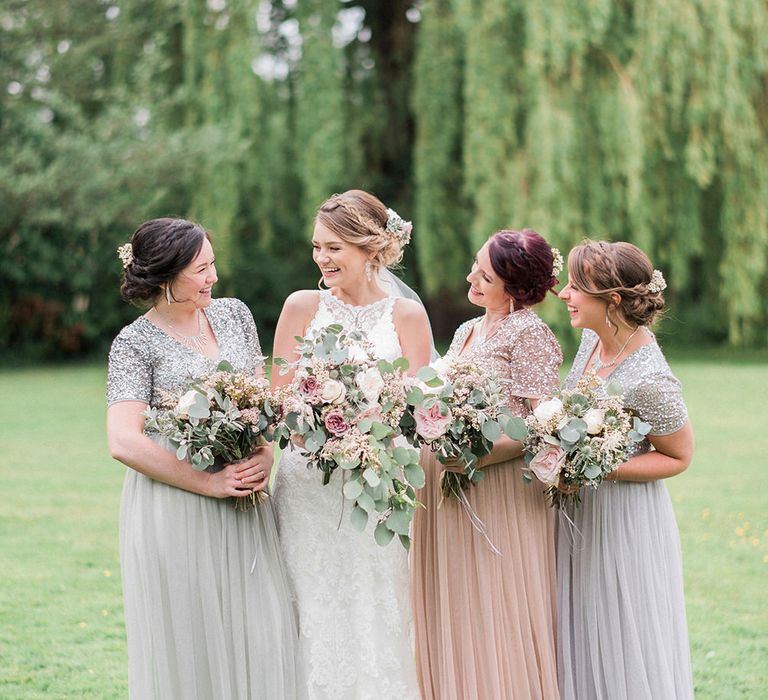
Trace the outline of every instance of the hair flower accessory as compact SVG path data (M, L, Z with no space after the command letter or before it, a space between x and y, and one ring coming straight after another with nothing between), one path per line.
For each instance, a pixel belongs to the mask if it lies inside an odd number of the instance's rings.
M122 262L123 268L126 269L132 263L133 259L133 252L131 243L125 243L117 248L117 252L118 256Z
M563 269L564 263L563 257L560 252L557 248L552 248L553 257L552 276L556 278L560 275Z
M407 245L410 241L412 229L412 222L403 220L392 208L387 208L387 221L385 229L387 233L393 234L399 242L401 246Z
M665 280L661 271L654 269L652 274L651 279L647 286L648 291L655 294L660 292L667 288L667 284Z

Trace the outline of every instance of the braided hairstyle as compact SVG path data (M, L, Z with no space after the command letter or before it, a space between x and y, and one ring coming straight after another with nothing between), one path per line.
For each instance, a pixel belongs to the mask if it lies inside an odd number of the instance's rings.
M547 241L533 229L517 230L502 230L492 235L489 240L488 251L492 268L504 284L505 290L515 302L515 306L532 306L542 301L558 282L557 278L553 276L554 253Z
M633 244L622 242L587 241L569 251L568 260L569 279L572 286L588 295L604 300L608 305L607 312L609 320L614 309L630 325L651 325L663 310L665 303L662 291L652 291L648 289L653 273L653 267L647 255ZM612 298L611 294L617 294L621 297L617 306Z
M373 264L378 267L391 267L399 263L403 255L403 244L393 235L386 231L388 216L386 207L377 197L365 191L354 189L340 194L334 194L322 204L317 213L316 220L344 241L360 248L367 254L373 254Z
M175 277L193 261L200 251L205 239L211 240L209 233L198 224L184 219L160 218L147 221L140 225L131 237L132 261L125 267L121 291L121 295L124 300L139 305L149 305L162 294L166 285L171 284ZM172 287L170 293L172 298Z

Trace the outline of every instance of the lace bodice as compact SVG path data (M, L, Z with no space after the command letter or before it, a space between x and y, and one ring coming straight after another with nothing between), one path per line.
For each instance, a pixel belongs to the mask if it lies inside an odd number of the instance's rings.
M319 306L308 328L308 333L315 332L331 324L338 323L348 331L358 331L365 334L373 346L376 358L392 361L401 355L402 351L393 318L393 310L396 299L390 296L366 306L356 306L345 303L332 294L330 290L322 290L320 294Z

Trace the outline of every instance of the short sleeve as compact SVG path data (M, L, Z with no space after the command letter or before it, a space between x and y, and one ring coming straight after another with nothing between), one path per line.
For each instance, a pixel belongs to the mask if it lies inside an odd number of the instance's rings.
M541 323L526 328L519 333L514 343L509 377L510 381L508 390L511 395L528 398L537 398L551 394L559 388L559 372L563 359L562 351L553 333L545 324Z
M245 303L239 300L235 300L235 310L243 327L244 337L250 363L253 368L262 367L265 362L265 358L262 352L255 322L252 313Z
M675 432L682 428L688 419L688 413L683 397L681 384L670 372L659 374L654 374L645 378L636 386L632 390L626 398L627 404L638 416L642 420L651 425L650 435L667 435Z
M107 401L108 405L123 401L139 401L149 404L151 399L153 381L152 366L145 349L137 338L131 338L125 328L114 340L110 350L108 362L107 391Z

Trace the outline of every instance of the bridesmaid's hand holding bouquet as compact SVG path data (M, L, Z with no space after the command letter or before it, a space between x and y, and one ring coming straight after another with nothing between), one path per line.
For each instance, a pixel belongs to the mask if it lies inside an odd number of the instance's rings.
M604 382L593 373L584 375L574 389L564 389L549 397L544 397L526 419L528 434L524 441L526 461L529 469L546 487L552 506L563 508L570 502L579 503L581 490L584 486L597 487L606 475L618 468L626 459L628 448L634 443L642 442L651 427L630 414L624 407L623 397L610 386L604 388Z
M187 391L179 398L169 397L168 406L161 408L150 408L145 411L145 429L167 437L175 447L177 459L189 461L195 470L203 471L214 465L225 465L250 457L260 445L271 438L271 433L279 417L275 412L268 381L261 377L234 371L229 362L221 362L215 372L192 381ZM260 491L237 499L235 505L244 511L267 496Z

